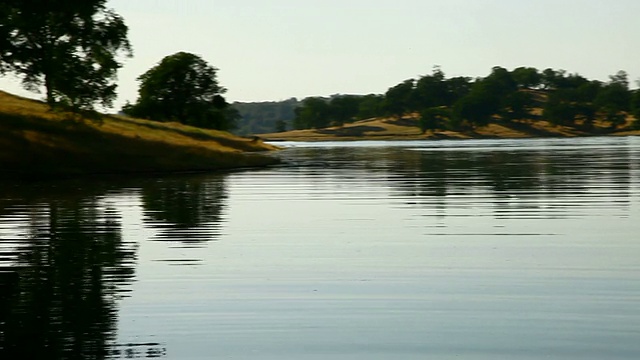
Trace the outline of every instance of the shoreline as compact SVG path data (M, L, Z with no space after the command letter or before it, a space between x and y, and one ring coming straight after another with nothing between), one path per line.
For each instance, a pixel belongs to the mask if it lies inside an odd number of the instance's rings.
M410 117L399 119L369 119L343 125L320 129L291 130L286 132L261 134L257 135L261 140L271 142L294 141L314 142L319 141L347 141L380 140L398 141L409 140L499 139L538 138L560 138L606 136L640 136L640 129L631 129L628 124L612 129L608 124L601 122L595 124L593 131L588 132L579 128L552 124L544 120L535 120L492 123L486 126L461 131L443 130L429 130L423 133L419 128L416 121Z

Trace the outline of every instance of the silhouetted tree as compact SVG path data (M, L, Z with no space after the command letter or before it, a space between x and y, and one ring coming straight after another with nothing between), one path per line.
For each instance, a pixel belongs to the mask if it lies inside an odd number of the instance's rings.
M508 120L529 119L531 116L531 112L536 104L532 94L529 92L521 90L522 91L516 91L506 96L502 102L503 107L501 113L503 119Z
M342 125L353 121L358 113L361 96L345 95L339 95L332 98L329 104L330 110L330 114L331 122L336 125Z
M0 6L0 68L13 72L21 76L26 89L36 91L43 86L46 90L46 100L50 106L62 102L76 109L91 109L94 103L99 102L105 106L111 106L116 96L116 71L122 66L117 60L118 54L131 55L131 47L127 37L127 28L122 17L106 7L106 0L59 0L55 1L35 0L3 0Z
M293 124L295 129L319 128L323 128L328 126L330 122L330 108L326 99L315 97L311 97L303 100L300 107L295 109L295 116Z
M444 129L447 127L447 123L451 117L450 110L445 107L432 107L420 111L420 116L418 122L420 129L424 133L428 130L433 130Z
M175 121L194 126L224 130L229 130L234 127L237 113L229 112L229 105L222 95L227 90L220 86L217 79L217 69L211 66L199 56L184 52L180 52L163 58L161 62L137 78L140 82L139 95L136 103L122 108L127 115L160 121Z
M631 105L630 105L632 113L635 118L633 125L634 128L639 129L640 127L640 89L636 89L633 93L631 99Z
M528 67L518 67L511 72L511 76L514 81L519 88L526 89L536 88L541 84L542 80L542 76L536 68Z
M498 112L499 108L499 99L490 93L483 86L477 86L471 93L457 101L454 105L453 110L453 116L456 120L456 124L461 125L465 121L474 126L484 126L488 124L492 121L492 116Z
M472 79L468 77L455 77L446 80L446 87L447 91L446 102L445 106L451 106L457 101L470 93L472 85Z
M357 116L360 119L365 119L383 115L384 96L375 94L368 94L360 99Z
M385 94L384 108L386 113L393 116L400 117L413 109L414 99L413 100L414 92L415 80L409 79L389 89Z
M432 74L421 77L415 84L413 102L411 105L412 109L427 108L448 105L449 101L448 96L449 95L447 83L445 80L445 75L439 67L435 67Z
M629 90L628 74L624 71L619 71L617 74L610 76L610 80L599 92L595 100L596 106L604 113L607 120L611 123L611 127L614 128L621 124L625 121L626 112L630 110L632 94Z

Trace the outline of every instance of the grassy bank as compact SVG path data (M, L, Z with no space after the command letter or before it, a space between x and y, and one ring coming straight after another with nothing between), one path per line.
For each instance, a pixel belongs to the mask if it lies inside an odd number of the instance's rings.
M0 176L74 176L82 174L202 171L264 166L277 163L277 159L264 153L277 148L259 141L237 137L225 132L195 128L176 123L164 123L107 115L86 117L67 112L51 111L47 105L41 102L23 98L0 91Z
M315 129L295 130L278 133L260 134L261 138L270 141L329 141L352 140L410 140L433 139L462 139L485 138L517 138L594 136L613 135L617 136L640 135L640 130L631 129L633 118L628 118L626 123L614 128L607 121L596 121L592 129L588 132L576 127L555 125L545 120L526 120L506 122L497 122L485 126L463 131L442 130L422 132L419 126L417 116L406 116L402 118L374 118L322 129Z

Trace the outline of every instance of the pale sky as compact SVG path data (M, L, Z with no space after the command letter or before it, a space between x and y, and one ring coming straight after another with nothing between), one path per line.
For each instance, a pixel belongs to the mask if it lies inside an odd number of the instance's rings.
M640 0L110 0L107 5L123 16L129 28L129 37L134 49L134 57L126 60L119 74L118 99L113 109L118 110L126 100L136 101L138 86L136 78L168 55L181 51L193 52L218 69L220 84L228 89L226 97L229 102L282 100L293 97L324 96L338 93L349 94L384 93L388 88L408 79L431 73L433 65L440 65L447 76L486 76L494 65L512 69L519 66L532 66L541 70L549 67L578 73L590 79L606 80L619 70L627 70L634 85L640 74ZM0 78L0 89L36 99L44 96L23 91L14 77Z

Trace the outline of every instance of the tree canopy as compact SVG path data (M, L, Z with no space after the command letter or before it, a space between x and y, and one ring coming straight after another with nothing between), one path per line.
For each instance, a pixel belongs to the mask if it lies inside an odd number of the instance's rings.
M605 83L595 80L590 80L578 74L549 68L541 71L531 67L519 67L511 71L496 65L487 76L474 79L467 77L447 78L439 67L435 67L431 74L415 79L409 79L389 88L383 95L375 95L323 98L319 97L304 99L297 110L293 125L296 129L325 127L372 117L400 117L409 116L417 120L417 124L422 130L449 129L456 130L487 125L492 122L510 122L543 118L559 125L579 126L587 131L591 130L596 119L607 121L612 130L624 124L629 113L636 117L636 126L640 127L640 90L629 90L628 74L622 70L610 76L610 80ZM542 113L533 109L543 109Z
M99 102L104 106L110 106L116 96L116 72L121 66L117 59L119 55L131 56L131 46L127 38L128 29L124 22L123 18L105 6L106 0L3 0L0 6L0 70L13 72L21 76L25 88L32 91L38 91L43 85L46 90L46 100L51 106L61 102L78 109L91 109L94 103Z
M179 52L162 59L157 65L137 78L140 82L139 95L136 103L126 105L123 110L128 115L160 121L174 121L200 127L224 130L228 130L234 127L234 122L237 117L237 111L231 108L222 95L227 90L220 86L217 79L217 70L200 57L191 53Z

